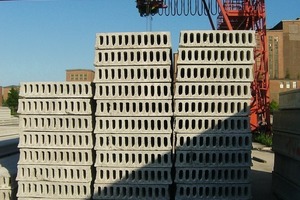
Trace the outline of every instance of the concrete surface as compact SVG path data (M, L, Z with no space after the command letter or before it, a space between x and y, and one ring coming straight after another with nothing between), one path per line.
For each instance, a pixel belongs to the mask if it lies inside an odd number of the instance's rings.
M5 126L0 126L0 141L12 139L18 138L19 136L20 130L19 125L9 125Z
M252 163L253 163L251 170L252 180L252 192L253 200L276 200L275 196L272 193L272 174L274 163L274 153L263 145L262 145L258 143L253 143L252 158L259 158L257 159L252 159ZM261 160L262 161L257 161L257 160Z

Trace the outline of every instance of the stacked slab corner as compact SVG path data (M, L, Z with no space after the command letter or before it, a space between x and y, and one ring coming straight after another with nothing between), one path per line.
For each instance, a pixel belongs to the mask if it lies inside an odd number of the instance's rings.
M166 32L136 32L132 33L100 33L96 35L95 58L95 94L94 98L97 103L96 109L95 138L96 161L95 162L96 174L93 199L130 199L134 200L151 199L169 199L169 187L172 183L171 174L172 160L171 156L172 150L172 121L171 60L171 42L170 34Z
M17 177L18 183L18 191L17 195L19 199L87 199L91 198L92 169L93 159L92 153L93 145L93 140L92 133L93 129L92 112L92 96L93 96L91 83L87 82L36 82L32 83L21 83L20 96L18 112L20 113L20 125L21 131L19 144L20 154Z
M16 170L11 171L12 168L17 168L14 166L5 167L0 165L0 199L3 200L15 200L16 198L17 184L15 180L16 176ZM3 159L2 157L1 161Z
M293 200L300 199L300 183L299 179L300 175L299 171L300 161L300 127L299 123L300 109L300 89L296 90L285 92L279 94L279 111L274 112L273 121L273 150L275 153L275 158L272 183L273 181L273 191L278 198L285 200Z
M249 89L252 79L252 68L254 61L253 49L255 45L255 33L251 31L182 31L180 35L180 41L178 55L174 96L174 110L175 122L174 131L176 140L175 149L175 168L176 200L197 199L251 199L250 175L251 157L251 136L248 118L251 94Z

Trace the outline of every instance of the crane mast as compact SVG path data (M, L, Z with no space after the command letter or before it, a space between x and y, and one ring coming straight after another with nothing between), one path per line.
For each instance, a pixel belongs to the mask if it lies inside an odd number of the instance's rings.
M270 102L269 85L268 57L267 52L266 27L266 21L265 0L226 0L222 2L220 0L216 0L220 8L220 13L218 17L218 29L223 30L255 30L257 38L257 46L255 50L255 61L253 73L254 79L251 85L252 93L252 99L250 109L250 122L252 131L266 131L270 130L270 111L269 106Z
M156 14L170 16L190 15L207 16L212 27L212 29L227 30L255 30L256 32L257 47L255 49L255 62L253 71L254 79L251 85L252 98L250 108L250 122L252 131L271 131L270 118L270 105L269 82L268 59L267 51L266 28L266 19L265 0L137 0L137 7L139 10L141 16L147 16ZM212 17L213 15L217 15L217 21L215 25Z

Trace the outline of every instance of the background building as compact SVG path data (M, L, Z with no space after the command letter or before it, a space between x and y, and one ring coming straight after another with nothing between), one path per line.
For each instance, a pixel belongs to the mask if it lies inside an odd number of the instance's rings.
M0 86L0 107L2 107L3 102L2 101L2 97L3 99L2 94L2 86Z
M279 103L279 93L282 92L299 88L300 84L300 17L295 20L284 20L280 22L275 26L271 29L267 30L267 36L269 59L270 87L270 93L271 101L274 100Z
M94 72L93 70L83 69L68 69L70 70L66 70L66 81L85 81L92 82L94 78Z
M4 101L6 101L8 97L8 95L11 89L13 88L19 91L20 86L14 85L10 85L12 86L8 86L2 87L2 89L1 93L2 97L1 99Z

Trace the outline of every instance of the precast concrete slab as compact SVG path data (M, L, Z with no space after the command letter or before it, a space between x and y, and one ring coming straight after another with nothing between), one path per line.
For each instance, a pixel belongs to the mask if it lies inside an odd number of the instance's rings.
M188 100L182 99L175 99L174 102L174 116L212 116L221 117L225 116L230 117L234 116L238 117L239 116L243 117L244 116L248 116L250 111L250 100L244 99L246 100L238 100L234 99L229 101L230 100L220 100L218 99L212 100L186 99Z
M299 200L300 198L300 187L298 186L297 186L285 178L276 173L273 173L272 180L272 187L274 194L279 198L277 199L286 200Z
M279 109L300 109L300 89L296 89L294 90L280 93L279 96Z
M189 168L182 167L178 167L174 170L176 170L175 175L175 182L178 184L216 184L220 183L233 184L237 184L250 183L250 167L210 167L202 168L196 167L192 168L188 167Z
M0 166L0 188L1 190L6 189L11 189L11 175L8 170L4 167Z
M273 138L273 151L274 151L278 153L291 158L292 159L300 161L300 135L292 134L284 132L278 131L274 131Z
M64 98L66 99L19 99L18 109L18 113L25 115L33 115L31 114L38 115L91 115L92 113L92 104L91 99L80 99L68 98L70 99Z
M19 124L19 120L18 117L12 117L10 118L6 118L6 119L4 118L0 119L0 127L11 126L15 126Z
M14 154L12 155L7 155L4 157L0 158L0 199L3 200L16 200L17 184L15 180L17 173L17 163L19 155L18 154Z
M224 47L222 48L229 47L256 47L256 40L255 31L241 30L226 31L222 30L196 30L186 31L186 30L180 32L180 37L179 46L182 47Z
M159 200L163 200L170 199L169 189L169 185L135 185L119 184L113 185L115 184L94 184L94 192L93 199L118 200L124 199L137 200L148 200L152 199Z
M162 65L171 65L171 58L172 54L171 49L156 49L152 48L154 49L125 49L103 50L95 50L95 56L94 63L95 67L108 66L133 66L137 65L139 66L144 65L148 66L157 65L161 66Z
M13 189L0 189L0 199L3 200L16 200L15 194L14 193L16 192L11 190Z
M251 151L249 150L231 151L233 150L223 151L212 151L208 150L206 151L182 151L177 150L175 155L176 157L175 166L176 168L181 167L196 167L200 168L211 167L247 167L251 166Z
M70 116L64 115L21 115L20 118L20 128L24 131L35 131L39 132L43 131L47 132L54 131L60 132L64 131L69 132L85 132L83 131L89 132L93 131L92 118L92 116L86 115L68 115Z
M65 166L69 165L76 166L89 166L93 164L92 154L92 150L82 150L84 149L77 150L55 149L20 149L20 158L18 164L20 165L24 164L25 165L53 165L57 166L60 165Z
M113 134L128 133L130 134L135 133L139 134L144 133L152 133L167 134L171 134L172 132L172 121L171 117L96 117L96 122L94 130L94 133L108 133Z
M235 133L249 133L250 131L249 119L246 115L245 117L176 117L175 121L174 130L175 133L190 134L214 133L228 134Z
M15 178L17 174L17 164L19 156L18 154L14 154L10 155L6 155L5 157L0 158L0 189L9 190L16 188L17 184L15 180Z
M201 65L201 63L197 64L199 65L188 65L190 64L182 65L178 65L177 68L176 78L176 82L197 82L205 80L205 82L251 82L253 81L253 77L252 72L253 65Z
M227 83L219 83L205 82L205 80L204 80L197 82L193 83L189 82L179 82L175 83L175 87L174 96L175 99L200 99L204 98L208 100L208 99L219 100L228 99L232 100L233 99L238 99L249 100L251 97L251 92L250 87L251 83L231 83L233 82Z
M17 132L4 132L0 131L0 143L3 143L1 142L3 141L12 140L20 138L19 137L19 133L18 131L20 130L15 131ZM0 157L5 154L6 154L5 152L1 152L0 155ZM6 126L0 126L1 129ZM0 144L0 146L2 145ZM15 151L14 149L13 151Z
M4 119L11 118L11 111L9 107L7 107L1 106L0 109L0 119Z
M127 168L121 167L123 168L109 167L96 167L96 175L95 182L96 184L111 183L111 185L125 184L130 185L157 185L172 184L171 169L172 168L149 168L145 167L141 168Z
M161 49L162 48L171 48L171 37L170 32L119 32L115 33L97 33L96 36L96 41L95 48L96 50L111 49L138 49L157 48Z
M124 170L124 167L133 168L139 167L141 168L145 167L158 168L169 168L172 166L171 155L171 151L130 151L126 150L128 151L96 151L96 159L94 165L96 167L114 167L119 166L123 168Z
M122 150L143 151L161 151L170 150L172 149L171 138L171 134L129 134L131 133L125 134L105 134L101 133L99 134L95 134L95 144L94 149L98 151L118 150Z
M234 199L239 200L247 200L251 199L251 188L250 184L228 184L224 183L226 184L177 184L176 196L175 199L178 200L187 200L194 199L192 200L204 199L225 200L230 200Z
M105 100L111 99L118 100L116 99L123 100L141 100L139 99L148 100L156 100L167 99L171 100L172 98L171 83L116 83L107 83L103 84L96 84L95 87L96 87L94 99L107 99Z
M195 151L208 150L212 151L223 150L233 150L237 151L242 150L251 150L252 143L251 142L252 135L250 131L249 133L233 134L211 134L213 133L205 134L176 134L176 140L175 149L179 151Z
M30 197L43 199L42 198L51 198L62 199L60 198L75 199L77 198L82 199L90 199L92 195L91 192L90 183L63 183L51 182L43 181L37 182L19 181L18 183L19 185L18 190L17 197L22 198L30 198Z
M291 158L280 154L281 153L275 153L275 159L274 168L274 172L290 181L291 182L299 187L300 190L300 178L299 180L300 174L299 168L300 164L300 161Z
M18 200L41 200L41 198L36 198L32 197L28 198L24 197L19 197ZM57 200L57 198L51 198L43 197L42 200ZM86 198L72 198L72 200L86 200ZM59 200L70 200L70 198L59 198Z
M92 132L38 132L21 132L20 135L18 147L20 148L43 149L92 149L94 145L93 144L93 139Z
M95 115L103 117L108 116L125 116L123 117L129 116L133 117L134 116L138 117L147 116L157 117L162 116L173 116L172 107L172 100L166 100L162 99L160 100L97 100L96 104L97 103Z
M296 110L283 110L275 111L273 115L273 129L274 131L285 132L299 135L300 133L300 126L299 122L300 116L300 109Z
M169 65L162 65L160 66L151 65L147 66L107 66L95 67L95 77L93 82L96 83L111 83L120 82L124 83L143 82L153 83L154 82L167 82L171 83L172 80L171 75L171 66Z
M20 90L20 97L31 98L52 98L50 99L57 98L92 98L93 96L91 83L89 82L28 82L24 83L21 83Z
M253 48L219 48L213 47L211 48L179 48L178 53L178 59L177 64L182 65L180 64L187 65L187 64L194 65L200 65L198 64L207 65L213 65L211 64L220 65L230 65L235 64L247 65L254 64L254 53Z
M33 165L26 164L22 165L18 165L18 169L17 180L20 181L38 182L39 181L55 182L78 183L88 183L92 181L92 171L91 166L63 166L41 165Z

